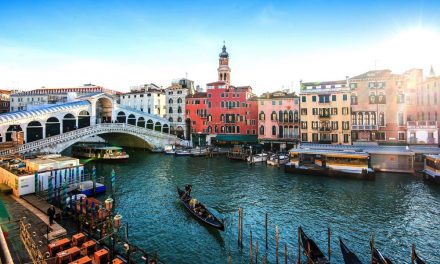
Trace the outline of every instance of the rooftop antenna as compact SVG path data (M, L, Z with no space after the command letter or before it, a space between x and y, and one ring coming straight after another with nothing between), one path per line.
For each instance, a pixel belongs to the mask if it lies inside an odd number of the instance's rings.
M189 73L185 72L185 78L188 79L188 74Z

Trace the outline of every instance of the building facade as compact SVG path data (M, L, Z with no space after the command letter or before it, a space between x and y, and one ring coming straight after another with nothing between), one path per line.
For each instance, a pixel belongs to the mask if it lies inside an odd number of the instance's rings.
M86 84L79 87L55 88L44 88L27 91L12 93L10 97L10 111L13 112L15 111L30 110L54 104L67 102L70 95L75 95L80 96L93 93L105 93L115 95L119 94L119 92L104 88L104 87L90 84Z
M421 83L423 74L422 70L416 69L407 71L403 74L395 74L388 70L379 70L367 72L349 79L349 84L351 92L351 99L352 119L351 125L353 142L362 142L369 141L395 143L405 143L407 140L407 135L406 121L414 119L408 111L416 103L414 95L417 84Z
M156 115L160 117L166 117L166 107L165 90L156 85L151 83L152 84L147 84L138 86L134 86L130 87L130 92L120 95L120 104L123 106L150 114Z
M406 142L409 144L439 144L440 118L440 76L436 76L432 66L430 72L426 79L416 85L415 89L412 89L411 93L407 94L412 98L411 103L407 105L407 118L406 122L407 134L407 138Z
M271 93L267 92L258 98L258 138L261 144L270 144L272 149L274 144L277 146L284 146L284 148L288 147L299 140L299 98L295 93L291 93L284 91L279 91Z
M350 92L346 80L340 81L318 82L301 83L300 100L300 119L301 141L306 142L330 144L351 144L350 116Z
M0 90L0 113L6 113L10 111L10 99L11 91L7 90Z
M186 79L180 79L172 82L171 86L165 89L166 111L166 117L169 121L171 125L171 133L176 135L181 138L184 138L187 133L186 132L185 118L186 108L185 98L189 95L192 95L194 92L194 82L190 80Z
M185 138L190 138L194 134L207 134L207 96L206 92L196 92L193 94L187 95L186 99L185 112L186 119L185 120L186 130L186 134Z

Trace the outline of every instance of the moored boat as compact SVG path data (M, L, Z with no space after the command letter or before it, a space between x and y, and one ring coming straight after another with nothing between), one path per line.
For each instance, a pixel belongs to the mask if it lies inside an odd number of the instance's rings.
M297 174L316 175L321 175L325 176L358 179L375 180L375 175L374 170L370 168L369 161L370 157L368 153L363 152L349 151L326 150L310 149L294 149L289 152L290 160L285 166L285 171Z
M95 160L110 161L123 161L128 159L129 155L120 147L103 145L104 144L88 144L82 143L84 144L80 144L72 146L72 155L76 157L85 158Z
M196 147L196 148L191 149L191 156L195 157L199 157L206 156L208 152L207 148Z
M327 264L331 263L329 261L324 255L320 249L313 240L308 237L304 232L301 227L299 227L300 243L304 250L304 254L307 256L308 260L315 264Z
M362 264L362 263L359 259L354 253L349 250L343 242L341 238L339 239L340 245L340 246L344 261L345 264Z
M289 162L289 157L287 155L283 154L272 154L267 160L267 164L273 166L283 165Z
M260 154L251 155L247 157L247 161L250 163L253 163L266 162L268 158L268 154L266 153L258 153Z
M371 254L372 258L372 264L392 264L392 261L389 259L383 256L381 252L375 248L374 243L373 241L370 241Z
M195 199L191 197L190 193L191 189L183 190L179 189L179 187L176 187L180 200L185 207L195 218L209 226L213 227L219 230L224 231L224 226L223 222L216 218L206 207L206 206L201 203Z
M93 190L93 181L88 180L86 181L81 182L78 184L71 185L71 187L74 187L76 192L83 194L87 196L92 196L94 195ZM106 192L106 186L103 184L96 182L95 185L95 195L97 195L102 194Z
M164 151L166 155L175 155L176 149L177 148L173 145L169 145L164 147Z
M424 168L422 172L425 180L430 182L439 183L440 185L440 154L436 155L427 155L425 159L424 166Z
M191 150L189 149L184 149L180 150L176 150L175 152L175 156L190 156L191 154Z

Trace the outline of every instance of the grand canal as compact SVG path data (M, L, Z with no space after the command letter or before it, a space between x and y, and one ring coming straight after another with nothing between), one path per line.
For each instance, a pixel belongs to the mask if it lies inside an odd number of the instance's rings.
M302 225L304 229L320 246L327 253L327 226L330 225L332 232L331 250L333 263L343 263L337 238L342 237L350 248L358 254L363 262L367 263L370 257L368 240L374 233L377 247L397 263L410 263L410 244L415 242L418 252L430 263L440 263L440 188L428 185L407 175L393 174L380 174L374 182L324 178L286 174L283 170L263 165L249 166L245 163L228 161L225 157L212 159L168 156L131 149L129 162L123 163L87 163L88 168L95 164L99 176L105 175L109 184L111 168L116 170L116 209L130 225L130 240L150 252L155 251L165 263L226 263L230 253L233 263L249 263L249 230L253 231L253 241L258 240L260 261L263 254L267 254L270 263L275 263L275 224L279 227L280 255L280 264L283 260L284 243L287 243L289 263L294 263L297 256L297 226ZM193 196L217 211L225 219L226 231L220 232L212 230L202 225L190 216L179 202L176 192L176 185L182 186L188 183L193 184ZM240 206L244 211L244 248L240 251L237 245L237 210ZM264 221L266 211L269 215L269 248L266 252L264 244Z

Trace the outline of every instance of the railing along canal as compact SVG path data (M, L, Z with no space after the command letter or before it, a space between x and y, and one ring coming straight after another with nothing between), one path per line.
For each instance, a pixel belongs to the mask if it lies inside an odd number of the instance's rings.
M170 134L141 127L124 123L102 123L68 132L53 136L42 139L11 148L6 150L0 151L0 156L12 155L18 153L22 153L27 152L32 150L36 150L51 145L65 142L87 136L95 135L103 133L120 132L129 132L146 136L152 136L157 138L166 139L176 139L176 137Z

